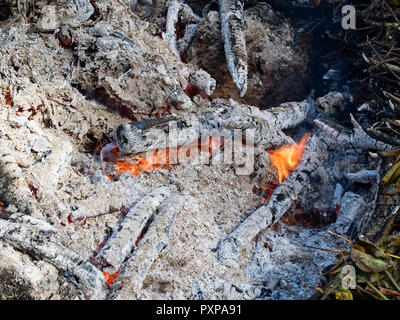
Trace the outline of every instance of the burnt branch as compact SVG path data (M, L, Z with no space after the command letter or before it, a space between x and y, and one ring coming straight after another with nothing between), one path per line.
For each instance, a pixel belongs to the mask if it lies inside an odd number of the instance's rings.
M16 249L20 250L27 253L36 258L44 260L61 270L69 272L79 279L80 284L82 284L85 295L91 299L99 299L105 297L104 276L95 266L85 260L75 252L63 246L41 232L34 228L30 228L17 223L0 219L0 239L6 242Z
M237 256L237 250L245 244L252 240L262 231L271 226L281 218L287 211L300 194L306 187L309 182L309 177L311 173L319 167L324 159L324 151L322 145L316 136L311 136L306 143L303 157L294 173L289 176L284 182L277 187L266 204L257 209L253 212L225 238L220 243L218 249L218 259L226 263L229 263L236 260Z
M353 183L360 183L367 184L376 183L380 181L380 176L378 171L376 170L360 170L360 171L353 173L345 173L345 178L346 176L347 180Z
M173 226L175 218L180 211L186 199L182 196L174 195L165 201L161 206L159 212L154 219L144 237L139 243L132 255L125 264L113 288L116 289L114 294L116 299L122 299L128 292L137 293L141 288L144 280L150 268L161 253L165 251L169 244L170 231Z
M99 180L94 183L94 192L84 199L78 200L71 203L70 217L73 221L87 218L94 217L119 211L123 207L129 208L143 193L146 193L147 189L130 179L129 175L120 175L117 181L110 180L104 176L100 177Z
M96 258L96 261L100 264L104 264L103 270L111 274L117 272L126 258L130 253L142 235L142 232L146 225L156 214L157 210L164 200L170 195L170 190L165 187L163 188L157 189L140 200L133 207L118 225L115 227L111 236L99 253Z
M180 2L176 0L170 0L168 4L166 30L166 32L161 34L164 41L168 46L174 54L179 61L180 59L180 52L186 49L190 43L197 33L198 25L200 18L194 14L191 8L186 4ZM185 28L184 34L180 40L177 34L176 27L181 21L179 20L183 20L183 24L187 24L187 26L180 26Z
M221 27L222 36L224 44L226 60L233 80L240 92L240 96L242 97L246 94L247 88L247 77L248 73L246 44L245 40L244 23L244 0L219 0Z
M315 125L320 128L322 132L328 139L332 143L355 148L368 149L372 149L380 151L391 151L395 148L383 142L375 139L368 135L358 122L354 118L351 114L351 120L354 126L354 130L350 130L332 122L327 120L318 119L314 120Z

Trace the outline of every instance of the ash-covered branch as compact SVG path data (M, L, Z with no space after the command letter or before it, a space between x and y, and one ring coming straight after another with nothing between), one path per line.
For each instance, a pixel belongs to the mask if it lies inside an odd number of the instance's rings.
M176 23L177 25L179 12L181 8L181 3L177 0L170 0L168 3L167 19L166 28L166 32L162 34L162 37L164 41L168 46L174 54L176 58L180 60L180 57L179 52L177 46L177 40L175 28Z
M237 249L255 238L258 233L272 225L280 219L290 207L309 182L309 175L320 166L325 157L323 148L316 136L311 136L306 143L303 157L295 171L283 182L276 189L269 199L268 202L250 214L236 229L220 242L218 249L218 257L221 261L229 263L236 260L237 253Z
M242 97L246 94L247 88L247 77L248 73L246 44L244 26L244 0L219 0L221 27L222 36L224 44L226 58L229 70L234 81L240 92L240 96Z
M108 240L95 259L98 264L102 266L103 271L113 274L118 271L126 258L132 250L146 225L156 214L157 210L162 203L170 194L170 190L165 187L157 189L138 201L118 225L115 227L111 236Z
M83 290L86 296L91 299L100 299L105 297L104 277L100 270L90 263L86 261L76 253L56 242L48 236L43 235L34 228L32 229L17 223L0 219L0 239L6 242L16 249L20 250L27 253L36 258L42 259L52 264L59 269L69 272L79 279L80 284L83 286Z
M51 234L55 234L59 231L57 229L45 221L25 214L12 214L6 219L9 221L22 224L26 226L35 228L36 230L42 234L50 235Z
M349 146L354 148L371 149L382 151L392 151L393 147L381 141L375 139L369 136L361 126L354 118L351 114L351 120L354 127L353 131L327 120L318 119L314 120L315 125L320 128L325 136L333 143L338 144L342 146Z
M192 10L188 5L181 2L177 0L168 1L167 19L166 28L166 32L162 34L162 38L174 54L179 61L180 59L180 51L186 49L196 34L197 33L198 25L200 18L195 15ZM176 31L176 26L179 22L179 18L180 19L184 20L187 25L185 28L184 36L178 41Z
M227 104L226 100L214 100L215 107L184 116L151 121L144 121L121 124L115 130L115 137L122 155L137 154L158 149L170 148L189 144L195 141L201 136L216 130L219 131L228 130L255 128L257 139L267 147L269 142L273 142L269 147L286 141L283 134L280 130L293 127L304 121L309 111L310 107L307 102L298 102L284 103L278 107L263 111L255 107L246 105L241 105L231 100Z
M127 261L113 287L115 289L114 298L121 299L126 296L128 292L134 293L138 293L141 288L148 271L160 254L168 248L170 232L176 217L186 200L183 196L175 195L165 201L160 208L159 212L150 226L144 237L139 243L132 255Z
M347 180L353 183L362 183L364 184L379 183L380 179L380 176L378 171L374 170L360 170L360 171L353 173L345 173L345 178L346 176Z

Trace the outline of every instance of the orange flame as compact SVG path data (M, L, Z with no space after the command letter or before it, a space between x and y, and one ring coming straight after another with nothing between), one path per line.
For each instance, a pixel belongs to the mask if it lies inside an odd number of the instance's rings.
M107 286L111 287L111 286L115 280L118 276L121 270L119 268L115 273L111 274L106 272L103 272L103 274L105 278L105 282L107 285Z
M4 204L0 201L0 210L5 210L5 208Z
M131 158L120 159L116 160L116 164L118 169L118 174L125 172L130 172L134 177L146 171L152 171L157 169L166 168L166 169L171 168L170 160L170 156L172 153L176 154L182 147L179 146L175 148L169 148L162 150L158 150L142 155ZM208 151L211 157L216 149L223 144L221 141L220 137L214 137L210 136L208 139L202 142L197 142L184 147L188 147L187 156L190 152L190 148L197 147L199 152L207 152L203 147L208 145Z
M165 168L170 168L169 161L169 149L159 151L157 150L151 153L148 153L145 157L139 156L133 158L128 160L117 160L116 164L118 168L118 173L129 172L134 176L136 176L146 171L151 171L156 169Z
M299 144L295 144L288 146L284 146L276 150L268 151L270 155L270 159L277 169L278 171L279 183L282 183L290 174L296 167L301 158L304 148L304 146L310 134L306 134L301 140Z

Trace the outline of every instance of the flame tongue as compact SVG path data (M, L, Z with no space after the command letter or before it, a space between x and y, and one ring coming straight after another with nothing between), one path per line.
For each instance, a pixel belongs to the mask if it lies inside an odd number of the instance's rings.
M105 276L105 281L108 287L111 287L113 283L118 276L121 270L119 268L115 273L111 274L106 272L103 272L104 278Z
M278 171L279 183L282 183L290 174L296 167L301 158L304 148L304 146L310 134L306 134L301 140L299 144L294 144L289 146L285 146L280 148L276 150L268 151L269 155L270 155L270 159L277 169Z

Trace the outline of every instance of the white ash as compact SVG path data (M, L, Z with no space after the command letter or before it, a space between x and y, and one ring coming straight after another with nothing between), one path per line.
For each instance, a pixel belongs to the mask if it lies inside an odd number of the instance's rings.
M254 181L248 176L238 176L233 165L203 165L191 163L144 173L135 177L127 172L109 180L98 157L90 154L87 145L92 139L99 141L103 135L110 136L115 127L126 120L95 101L86 99L76 88L78 84L86 89L105 88L110 96L120 101L140 119L146 119L174 104L172 111L176 117L197 110L211 108L211 101L198 96L191 98L184 91L193 75L200 70L197 66L181 63L160 38L153 36L153 26L128 10L131 2L122 0L115 2L99 0L92 3L103 20L97 22L90 10L78 11L77 3L89 4L89 1L51 1L52 9L44 9L40 29L70 35L72 42L76 41L76 50L64 48L54 34L32 31L28 20L0 30L0 197L10 215L9 220L1 219L0 273L6 271L11 283L23 282L27 296L39 299L84 299L90 297L129 299L195 299L306 298L310 296L324 266L335 263L334 254L304 247L308 245L332 249L342 248L345 244L322 229L281 226L281 232L273 229L261 230L256 238L243 241L238 262L228 267L218 260L216 250L221 239L234 230L259 203L259 199L253 193ZM125 214L138 200L160 187L168 187L173 194L160 208L144 237L122 266L121 277L111 289L104 288L104 277L91 261ZM330 156L319 175L326 173L329 188L321 190L319 182L311 182L299 198L308 208L318 201L319 208L332 206L333 196L328 196L324 204L322 195L333 195L333 189L345 173L376 169L375 162L362 159L353 150L329 150ZM269 38L260 55L266 57L272 51L273 66L283 65L282 61L295 61L296 70L303 70L305 60L288 50L292 41L292 29L286 20L276 28L270 27ZM232 126L245 116L248 121L242 123L243 127L264 122L276 115L231 101L234 110ZM280 128L292 127L305 119L307 112L299 112L307 105L303 103L281 105L282 116L274 122ZM276 128L274 142L268 141L270 147L279 142L294 142L284 133ZM257 162L258 170L267 171L270 164L267 155ZM369 213L373 206L368 191L360 192ZM264 173L258 182L265 186L274 175ZM59 17L65 15L65 30L59 30ZM264 36L265 25L259 21L258 35ZM269 240L274 246L271 252L263 244ZM253 21L259 13L272 8L254 10ZM355 186L343 185L346 193ZM206 86L211 93L211 76ZM249 90L253 87L260 88L249 81ZM278 69L287 76L287 69ZM179 111L179 102L186 110ZM284 115L289 110L301 110ZM226 102L219 100L213 106Z

